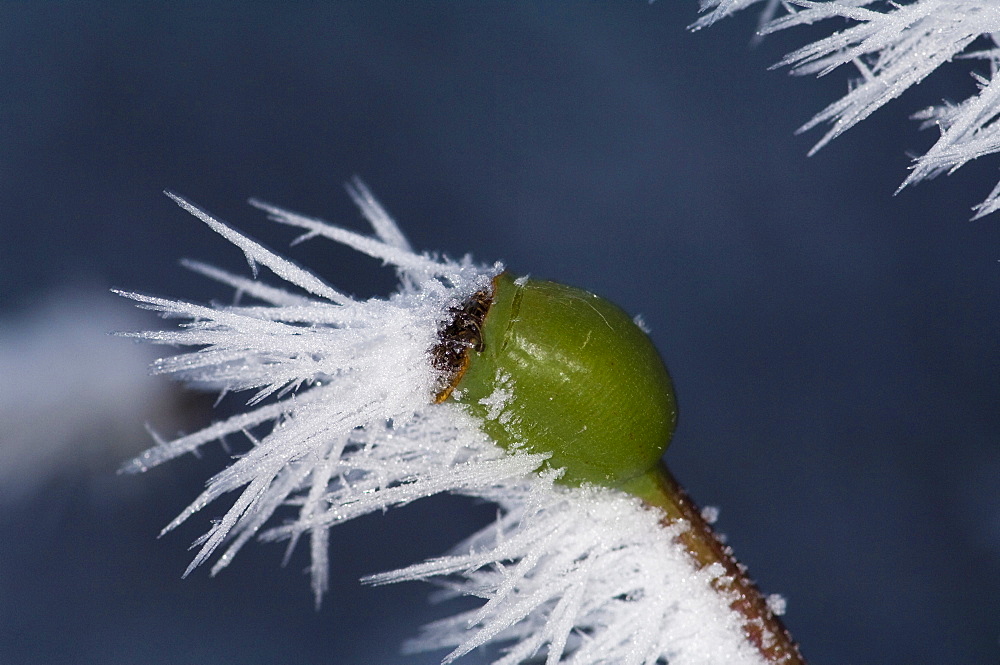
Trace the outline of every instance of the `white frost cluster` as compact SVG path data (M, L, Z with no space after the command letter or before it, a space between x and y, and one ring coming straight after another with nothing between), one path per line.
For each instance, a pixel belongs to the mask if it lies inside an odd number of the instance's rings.
M809 25L827 19L846 19L850 26L787 55L778 65L791 67L791 73L824 75L843 65L853 65L858 72L846 95L813 117L800 132L828 123L831 127L813 148L810 154L919 82L943 64L959 58L985 62L986 73L972 73L976 92L959 103L944 102L917 112L912 118L922 121L922 128L937 127L941 136L926 153L915 158L912 171L899 188L954 171L973 159L1000 151L1000 77L996 76L1000 62L1000 47L996 35L1000 28L1000 0L917 0L906 4L877 0L702 0L701 8L705 15L691 27L701 28L750 5L765 2L759 34L767 34L794 26ZM975 209L977 219L1000 208L1000 183Z
M544 653L546 665L561 663L616 665L711 665L764 662L758 651L742 637L742 621L708 585L725 571L720 563L696 571L686 550L674 540L686 525L662 526L659 512L644 509L638 499L619 492L597 488L566 489L542 477L529 485L486 495L505 509L504 517L455 548L455 554L368 578L371 583L382 583L447 576L446 596L475 595L488 601L480 608L426 626L425 635L406 645L413 651L452 647L445 663L489 642L507 645L507 653L493 665L516 665Z
M212 307L124 292L142 306L184 321L178 329L129 334L151 342L197 348L156 362L153 368L218 391L252 391L247 411L192 434L159 443L125 467L139 472L232 434L246 437L249 449L210 480L205 491L164 530L170 530L227 493L238 492L235 502L197 543L200 548L188 570L204 563L224 545L211 570L217 573L249 539L289 540L289 552L304 534L310 539L312 585L318 603L327 587L328 530L339 522L445 491L494 501L501 507L498 522L459 546L452 555L372 578L372 582L438 578L453 594L485 597L483 608L430 625L418 648L455 648L448 660L490 643L506 650L499 663L623 663L676 665L763 662L744 637L740 621L709 583L720 571L698 568L674 536L680 527L662 528L658 512L643 508L638 500L610 490L564 487L553 482L559 471L537 472L546 456L504 451L483 433L477 420L458 403L433 404L437 380L429 354L451 309L485 286L502 268L417 254L359 181L349 190L376 232L372 238L256 202L275 220L342 243L396 267L401 288L388 299L355 300L337 291L310 272L278 256L176 196L177 203L243 250L253 268L262 264L287 283L282 289L189 261L190 268L229 285L251 303Z

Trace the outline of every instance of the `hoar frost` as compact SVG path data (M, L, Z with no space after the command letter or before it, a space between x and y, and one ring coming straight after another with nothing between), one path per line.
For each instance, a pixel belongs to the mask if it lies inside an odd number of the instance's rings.
M199 550L185 574L214 556L213 574L224 568L249 539L287 540L289 553L303 536L308 536L313 590L318 605L328 586L328 529L346 520L446 491L496 502L500 517L445 557L369 578L373 584L407 580L439 580L452 594L483 597L483 607L431 624L411 649L453 649L446 662L487 644L499 644L504 654L496 663L683 665L764 662L744 636L740 618L711 586L721 567L699 568L675 537L687 524L662 525L660 513L621 491L555 484L559 470L539 471L546 455L502 450L480 430L479 422L458 403L434 404L437 377L429 354L450 311L486 287L503 268L415 253L396 225L358 180L348 190L375 232L369 237L255 201L276 222L306 230L302 238L325 237L395 266L401 285L389 299L356 300L332 287L311 272L275 254L177 196L176 202L243 251L255 276L262 265L284 282L280 288L191 261L186 267L232 287L246 304L207 306L127 292L121 294L182 324L175 330L127 333L137 339L195 349L157 361L153 369L215 391L250 391L246 411L197 432L155 445L125 467L140 472L233 434L247 438L248 450L208 482L206 490L163 531L171 530L227 493L239 494L232 505L196 544ZM494 395L497 418L513 394ZM271 523L278 508L295 512L287 522Z
M914 113L913 118L922 122L921 128L937 128L940 134L934 145L923 155L915 157L911 172L898 189L953 171L978 157L1000 152L1000 126L996 123L1000 110L1000 47L997 36L1000 31L1000 0L917 0L906 3L868 0L700 0L703 15L691 28L700 29L751 5L763 4L759 26L759 35L831 19L838 19L834 33L787 55L778 65L790 67L793 74L823 76L845 64L858 70L846 94L813 117L800 131L827 124L831 127L810 152L815 151L921 81L941 65L958 59L985 64L985 73L972 73L974 94L957 103L946 101ZM975 219L1000 209L1000 183L975 209Z

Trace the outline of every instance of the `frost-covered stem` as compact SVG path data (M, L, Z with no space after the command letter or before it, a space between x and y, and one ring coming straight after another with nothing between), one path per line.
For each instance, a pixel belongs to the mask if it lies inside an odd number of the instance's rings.
M700 510L662 462L650 472L632 481L624 489L640 497L648 504L664 511L663 524L671 525L683 522L690 526L677 537L701 568L720 564L726 572L714 578L712 586L731 601L729 606L744 618L744 631L748 640L758 649L768 663L784 665L806 665L799 649L781 620L773 612L755 584L748 576L746 568L735 559L731 548L722 542L702 515Z

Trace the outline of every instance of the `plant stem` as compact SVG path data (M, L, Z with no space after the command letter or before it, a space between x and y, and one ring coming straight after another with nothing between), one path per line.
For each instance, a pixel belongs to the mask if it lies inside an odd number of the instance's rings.
M671 525L683 522L690 526L676 537L687 550L699 568L714 564L721 564L726 572L712 581L712 586L730 602L730 608L742 616L745 636L758 650L768 663L779 665L806 665L798 647L780 619L769 608L767 602L753 581L748 577L746 568L735 559L731 548L723 543L702 515L700 510L661 461L653 470L627 483L622 489L642 498L647 504L661 509L664 514L662 524Z

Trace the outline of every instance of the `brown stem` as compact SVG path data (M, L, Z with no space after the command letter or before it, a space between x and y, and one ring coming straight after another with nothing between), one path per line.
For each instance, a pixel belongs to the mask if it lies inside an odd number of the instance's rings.
M684 520L690 527L677 537L701 568L716 563L723 565L726 573L713 579L712 586L727 598L731 598L730 607L744 618L743 626L746 637L759 651L768 663L779 665L806 665L797 645L781 621L768 607L766 600L746 572L746 567L735 560L731 548L722 542L702 515L700 510L674 478L662 462L655 470L631 482L624 489L642 498L647 504L660 508L664 513L663 524L674 524Z

